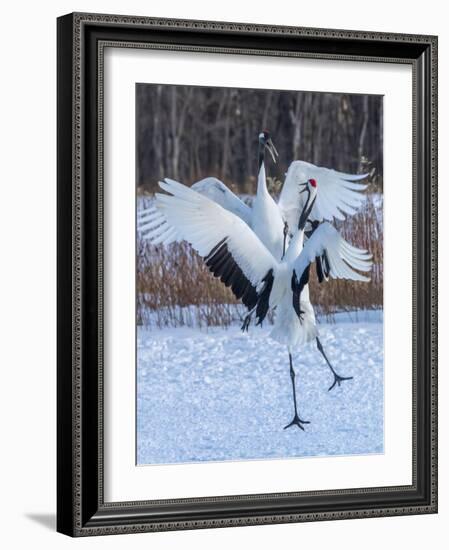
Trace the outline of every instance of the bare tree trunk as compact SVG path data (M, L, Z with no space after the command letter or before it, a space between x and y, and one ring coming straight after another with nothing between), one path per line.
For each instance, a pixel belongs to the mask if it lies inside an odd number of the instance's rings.
M363 167L364 155L364 147L369 115L368 106L368 95L363 95L363 104L362 108L363 110L363 120L362 127L360 132L359 141L358 151L359 163L359 172L362 172Z
M230 113L233 95L231 91L227 94L226 105L224 123L223 138L222 145L222 160L220 173L222 181L226 179L228 163L230 148L230 117Z
M172 85L171 90L171 128L172 150L172 163L173 179L179 179L179 142L177 132L177 87Z
M152 141L153 151L155 158L156 164L158 168L158 172L162 173L163 169L162 156L162 147L160 129L160 118L162 86L158 85L156 88L156 97L154 109L154 119L152 135Z
M299 159L300 157L301 131L302 121L301 112L302 104L303 93L299 92L296 96L295 108L294 111L290 108L289 114L293 129L292 149L293 159Z
M264 110L262 118L262 128L259 130L263 130L267 129L268 121L268 119L270 115L270 109L272 101L273 93L273 91L268 91L266 95L266 98Z

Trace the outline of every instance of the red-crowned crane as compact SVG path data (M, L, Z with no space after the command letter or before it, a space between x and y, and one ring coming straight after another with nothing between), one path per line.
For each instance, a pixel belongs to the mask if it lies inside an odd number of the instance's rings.
M274 326L270 336L288 347L294 406L294 418L285 428L295 425L302 429L305 422L299 416L296 396L295 375L292 360L292 348L315 339L320 350L334 375L334 383L329 390L346 378L337 375L324 353L319 341L313 308L310 302L307 283L311 264L316 260L322 275L321 281L329 278L341 278L359 281L370 281L367 277L354 271L368 272L372 266L371 255L366 251L355 248L345 241L330 223L324 222L317 226L305 243L304 238L305 226L311 215L316 201L319 185L313 177L306 181L297 183L297 194L304 195L303 206L297 221L297 229L292 236L285 254L276 257L262 241L260 237L240 217L204 195L173 180L166 179L158 185L169 194L156 194L155 208L163 221L163 233L170 239L184 240L190 243L203 259L211 272L230 288L256 318L257 324L261 324L270 309L276 311ZM151 237L158 240L158 234L155 230Z

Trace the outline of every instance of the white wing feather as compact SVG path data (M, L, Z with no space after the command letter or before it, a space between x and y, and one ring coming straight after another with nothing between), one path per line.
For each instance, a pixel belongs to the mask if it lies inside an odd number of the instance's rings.
M251 220L251 208L238 198L226 185L216 178L212 177L208 177L193 184L191 188L202 195L210 199L242 219L246 223L250 226ZM169 228L163 215L160 211L151 206L138 213L138 220L137 224L139 232L144 239L150 239L155 244L162 244L169 245L171 242L183 240L180 234L173 228ZM165 182L174 182L166 177Z
M263 278L270 269L275 269L278 263L250 228L242 219L196 191L173 180L168 180L159 183L160 187L171 195L156 194L155 208L164 216L167 225L185 240L205 259L218 244L224 241L234 260L247 278L255 287L259 286Z
M251 208L235 195L225 184L215 177L207 177L193 184L191 188L193 189L202 195L207 197L224 208L242 219L246 224L251 225Z
M294 262L293 267L296 273L298 279L300 279L304 271L317 257L321 256L325 252L328 260L330 269L329 276L337 280L337 278L368 282L370 278L353 271L356 269L363 272L367 272L371 269L372 263L372 255L365 250L359 249L349 244L331 224L325 222L318 227L304 245L300 254Z
M278 203L284 217L293 233L296 228L306 199L305 194L300 194L302 184L313 178L317 181L318 189L317 197L309 219L320 221L326 220L331 221L335 219L344 220L346 215L352 215L359 209L366 197L361 193L368 185L355 183L365 178L369 174L353 175L340 172L330 169L319 167L304 161L295 161L290 164Z

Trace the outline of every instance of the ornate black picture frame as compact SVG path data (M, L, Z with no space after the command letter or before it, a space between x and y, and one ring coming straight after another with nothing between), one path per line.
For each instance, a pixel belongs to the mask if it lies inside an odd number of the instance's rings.
M58 399L58 463L57 530L68 535L79 536L264 524L425 513L437 512L437 37L431 36L193 21L76 13L58 18ZM413 312L413 484L401 486L275 494L258 494L174 500L104 503L103 487L103 164L102 133L103 53L105 44L124 47L248 54L259 56L291 56L311 58L410 64L413 70Z

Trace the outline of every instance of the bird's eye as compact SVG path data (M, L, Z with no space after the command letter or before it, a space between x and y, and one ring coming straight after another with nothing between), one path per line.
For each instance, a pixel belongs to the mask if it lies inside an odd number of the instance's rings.
M315 188L317 185L317 184L316 180L312 178L313 179L309 179L309 182L311 186Z

